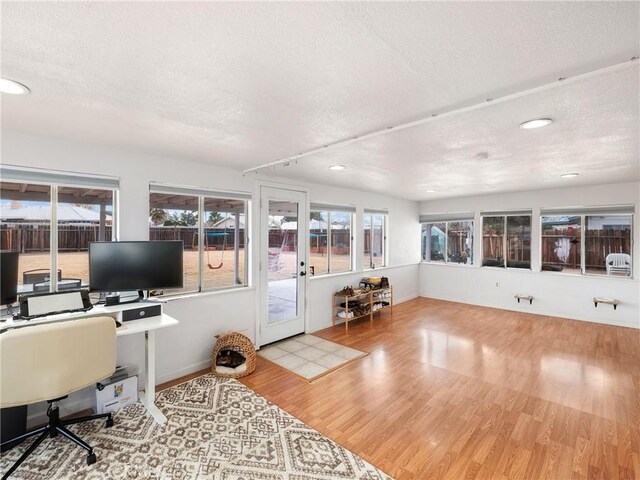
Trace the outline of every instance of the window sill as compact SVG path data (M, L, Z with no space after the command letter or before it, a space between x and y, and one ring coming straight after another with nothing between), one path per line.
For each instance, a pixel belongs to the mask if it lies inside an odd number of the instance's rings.
M330 278L344 276L356 273L358 273L353 270L348 271L340 272L322 274L316 275L310 275L308 279L313 280L325 278Z
M361 271L364 272L370 272L387 268L391 268L390 267L385 265L386 266L378 266L374 268L365 268Z
M434 265L449 266L453 267L472 268L476 267L478 266L471 263L472 264L465 264L453 262L448 262L428 261L422 261L419 263L427 265Z
M547 275L556 275L568 277L575 277L595 279L607 279L607 281L615 280L622 281L634 281L635 279L633 276L629 277L618 276L614 276L603 274L593 274L585 273L587 274L579 273L570 273L550 271L540 271L540 273Z
M191 292L165 296L153 297L154 301L161 303L167 303L175 301L206 296L213 296L252 291L256 289L254 287L246 286L238 286L238 287L215 290L211 290L200 292Z

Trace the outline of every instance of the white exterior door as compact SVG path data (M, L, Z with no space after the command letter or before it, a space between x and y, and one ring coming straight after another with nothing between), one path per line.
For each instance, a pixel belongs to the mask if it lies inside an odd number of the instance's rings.
M307 269L307 249L308 227L307 192L280 188L261 186L260 195L260 287L261 295L260 334L260 346L305 332L305 304Z

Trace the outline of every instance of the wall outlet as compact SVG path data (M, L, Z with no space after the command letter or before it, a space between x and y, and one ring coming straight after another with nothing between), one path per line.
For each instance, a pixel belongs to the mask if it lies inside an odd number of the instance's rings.
M495 285L497 287L501 286L500 285L499 282L496 282Z

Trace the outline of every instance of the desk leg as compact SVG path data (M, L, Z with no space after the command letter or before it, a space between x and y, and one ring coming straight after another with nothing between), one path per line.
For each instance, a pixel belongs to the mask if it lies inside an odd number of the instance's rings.
M164 424L167 420L163 413L156 407L154 402L155 396L155 331L145 331L145 392L140 394L141 400L143 404L151 416L160 424Z

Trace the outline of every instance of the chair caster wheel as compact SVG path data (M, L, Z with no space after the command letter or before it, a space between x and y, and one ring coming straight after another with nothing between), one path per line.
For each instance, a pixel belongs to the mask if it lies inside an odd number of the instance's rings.
M87 455L87 465L91 465L95 463L96 463L97 459L96 455L94 453L90 453L92 454Z
M110 428L111 427L114 425L113 419L112 418L108 418L106 422L106 428Z

